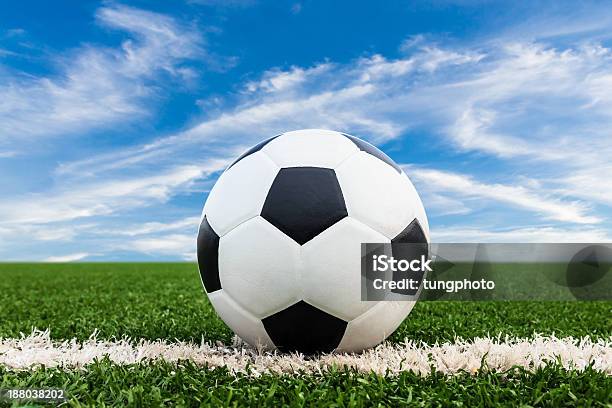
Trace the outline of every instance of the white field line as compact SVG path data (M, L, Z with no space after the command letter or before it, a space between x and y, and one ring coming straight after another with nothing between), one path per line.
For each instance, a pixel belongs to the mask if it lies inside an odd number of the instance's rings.
M116 364L131 364L152 360L164 360L170 362L189 360L199 365L212 367L227 366L235 373L246 372L256 376L265 373L294 373L299 371L318 373L332 366L338 367L347 366L362 372L395 373L405 370L411 370L422 375L430 374L432 367L439 372L450 374L464 372L475 373L484 361L488 370L500 372L518 366L531 370L557 361L567 369L582 370L590 364L597 370L612 375L612 338L593 341L588 338L557 338L553 336L536 336L532 338L478 338L433 345L408 341L402 344L392 345L387 343L360 354L331 354L309 359L301 356L257 351L238 342L231 347L203 343L199 345L191 343L141 340L136 342L127 339L115 341L97 340L94 335L88 341L51 341L49 332L35 331L30 335L15 339L0 339L0 365L12 370L27 370L42 365L67 369L85 368L96 359L107 357Z

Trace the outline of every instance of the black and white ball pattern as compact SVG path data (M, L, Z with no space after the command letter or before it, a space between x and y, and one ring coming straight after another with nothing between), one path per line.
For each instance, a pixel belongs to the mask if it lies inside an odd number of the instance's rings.
M329 130L300 130L279 135L263 142L244 153L222 174L211 191L204 207L198 238L198 262L203 284L216 311L235 333L252 345L306 353L338 351L359 351L378 344L394 331L408 314L416 302L361 302L360 273L360 244L366 242L428 242L429 233L426 215L419 196L407 176L389 157L373 146L355 137Z

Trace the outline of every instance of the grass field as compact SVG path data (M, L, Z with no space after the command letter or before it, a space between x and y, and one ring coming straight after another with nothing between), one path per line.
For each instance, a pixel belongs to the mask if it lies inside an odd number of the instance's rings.
M183 405L211 404L215 405L324 406L395 405L483 406L492 404L546 406L612 406L612 380L609 375L593 370L575 371L552 365L533 371L518 369L507 372L492 372L484 368L478 372L449 376L434 372L428 377L409 372L384 375L359 372L349 369L326 369L315 375L309 373L253 376L232 373L223 368L206 368L187 361L178 364L160 361L118 366L105 358L81 370L42 367L21 371L0 366L0 388L57 386L67 389L71 405L158 405L173 402ZM31 333L32 329L49 329L52 338L86 340L96 331L98 340L123 338L194 342L231 343L232 333L215 314L202 291L196 266L190 264L0 264L0 337L5 339ZM402 342L405 338L430 344L493 335L528 337L538 334L608 339L612 337L612 302L419 302L409 317L389 340L393 343Z

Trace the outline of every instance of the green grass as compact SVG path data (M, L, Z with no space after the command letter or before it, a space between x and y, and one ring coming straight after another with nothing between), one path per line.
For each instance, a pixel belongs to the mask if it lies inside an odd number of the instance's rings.
M0 388L64 388L72 406L155 406L166 405L191 406L267 406L271 407L292 406L348 407L363 406L412 406L471 407L499 405L504 406L531 406L570 407L583 406L604 407L612 402L612 378L596 371L574 372L551 366L530 373L519 369L506 373L483 373L446 376L436 373L424 378L407 371L395 376L385 376L361 374L348 370L329 370L319 375L265 375L255 378L243 375L233 376L224 368L206 370L189 363L182 363L180 368L164 362L141 364L138 368L113 365L107 359L91 365L88 370L67 372L54 369L40 369L34 372L7 373L0 368Z
M0 387L60 387L68 389L72 405L115 405L154 406L172 403L180 405L210 405L327 406L397 405L482 406L492 404L546 406L611 406L612 384L609 376L589 370L583 373L566 371L558 367L549 367L530 373L520 370L513 373L484 373L446 377L436 373L423 378L407 372L397 376L364 375L349 371L331 371L318 376L306 375L263 376L258 378L235 376L222 369L205 369L185 362L180 368L162 362L120 367L101 360L86 370L68 371L41 368L35 371L10 372L0 367ZM73 338L86 339L97 329L99 338L123 337L159 339L230 341L232 333L215 314L202 290L196 266L191 264L0 264L0 337L13 337L30 332L33 327L43 329L50 328L52 337L58 339ZM487 335L531 336L534 332L561 336L589 336L596 338L612 336L612 302L420 302L390 341L400 341L407 337L429 343Z
M53 338L73 338L86 339L97 329L101 338L129 336L134 338L200 340L203 335L206 339L228 341L231 337L230 331L216 315L203 292L196 266L192 264L160 264L0 264L0 315L5 318L0 324L0 337L18 336L20 332L29 333L34 326L40 329L50 328Z
M203 337L210 341L230 341L232 333L216 315L202 289L196 265L190 264L101 264L0 264L0 316L4 317L0 324L0 337L16 337L21 332L28 334L34 326L40 329L50 328L52 337L59 339L71 338L86 339L97 329L101 338L129 336L133 338L199 340ZM438 341L452 340L457 336L468 338L487 335L508 334L518 336L530 336L535 332L560 336L579 336L606 337L612 335L612 302L419 302L409 317L392 337L390 341L400 341L407 337L431 343Z

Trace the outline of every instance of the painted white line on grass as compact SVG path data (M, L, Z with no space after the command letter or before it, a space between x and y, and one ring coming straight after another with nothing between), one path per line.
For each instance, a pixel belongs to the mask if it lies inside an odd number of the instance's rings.
M131 364L152 360L164 360L170 362L189 360L199 365L212 367L225 366L235 372L248 372L255 376L264 373L294 373L300 371L317 373L331 366L341 367L346 366L354 368L361 372L397 373L403 370L411 370L422 375L430 374L432 367L437 371L448 374L464 372L475 373L485 363L489 371L505 371L515 366L532 369L559 361L566 369L581 370L591 364L595 369L612 375L612 338L594 341L589 339L559 338L552 336L536 336L532 338L478 338L433 345L409 341L394 345L387 343L360 354L332 354L310 359L295 355L261 352L245 346L238 342L232 347L203 343L199 345L191 343L141 340L136 342L128 339L116 341L97 340L94 336L83 342L73 340L57 342L50 339L49 332L35 331L31 335L16 339L0 339L0 365L13 370L31 369L41 365L71 369L85 368L96 359L107 357L116 364Z

